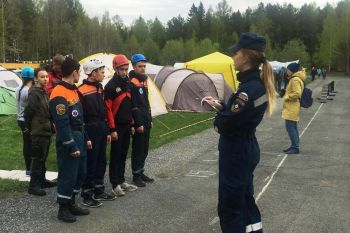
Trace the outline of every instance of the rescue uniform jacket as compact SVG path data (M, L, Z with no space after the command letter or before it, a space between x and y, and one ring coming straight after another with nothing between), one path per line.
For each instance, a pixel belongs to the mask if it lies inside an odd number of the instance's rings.
M267 103L266 90L263 82L261 78L259 69L253 69L238 73L237 77L240 82L239 86L235 93L233 93L226 104L222 104L224 108L215 116L214 125L217 131L223 136L236 137L246 137L254 135L256 128L262 120L267 107Z
M110 132L114 132L119 125L124 125L133 124L132 110L133 106L131 92L131 88L132 88L130 80L128 77L124 78L119 77L115 72L113 77L107 84L105 87L105 100L107 119L108 124Z
M28 102L25 108L24 112L24 116L26 128L28 128L33 136L52 136L52 130L50 117L49 110L49 102L47 94L44 89L39 87L34 86L29 89Z
M283 98L283 103L282 118L286 120L297 121L299 121L300 113L300 101L304 85L303 81L305 77L305 73L304 71L300 71L293 74L288 83L286 90L286 92Z
M82 85L80 85L78 89L81 94L81 102L83 106L84 116L84 121L86 124L94 122L105 122L106 120L106 109L104 104L103 89L102 84L98 82L92 82L85 79Z
M51 94L49 104L49 109L51 117L56 127L57 133L56 137L56 141L58 145L62 145L65 150L68 154L78 151L78 147L72 135L72 131L79 131L85 136L85 140L89 140L86 132L84 129L84 125L83 108L79 98L79 94L78 89L73 83L73 85L63 81L56 85Z
M145 127L150 128L151 126L152 118L151 113L151 109L148 96L147 76L138 74L134 71L132 70L129 74L130 79L132 84L131 87L132 102L133 106L132 112L135 123L136 128L143 125Z

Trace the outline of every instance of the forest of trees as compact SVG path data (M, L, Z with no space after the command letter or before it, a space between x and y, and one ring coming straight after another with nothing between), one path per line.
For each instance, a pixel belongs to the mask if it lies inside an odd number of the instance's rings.
M179 15L174 17L167 22L161 22L156 18L147 21L140 16L130 26L126 26L118 15L111 15L107 11L100 17L92 18L88 16L79 0L1 0L0 23L0 60L12 61L31 60L45 60L57 53L68 54L73 54L75 58L80 59L96 52L124 53L128 56L136 52L142 52L149 58L150 62L163 65L187 61L214 51L219 51L226 53L229 46L237 42L240 33L247 31L254 31L267 37L267 48L266 53L269 60L275 60L284 61L300 59L305 67L312 65L323 66L333 70L349 72L349 23L350 1L344 0L333 6L329 4L322 8L318 7L315 3L305 4L298 9L291 4L265 4L261 3L253 9L249 8L244 12L237 11L224 0L213 8L205 9L202 3L198 5L193 4L186 16Z

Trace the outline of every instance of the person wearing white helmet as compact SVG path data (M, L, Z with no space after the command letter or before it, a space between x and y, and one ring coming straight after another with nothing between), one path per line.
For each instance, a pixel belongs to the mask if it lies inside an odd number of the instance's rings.
M106 111L103 96L103 88L101 84L105 75L105 66L101 60L97 59L93 59L86 61L83 65L84 73L89 76L83 82L83 83L79 88L81 95L84 113L84 121L86 130L92 143L92 148L87 151L87 173L85 181L82 187L81 195L83 199L82 204L89 207L98 207L102 205L101 201L107 201L114 200L116 196L105 193L104 178L106 167L106 151L107 143L110 143L110 138L106 120Z

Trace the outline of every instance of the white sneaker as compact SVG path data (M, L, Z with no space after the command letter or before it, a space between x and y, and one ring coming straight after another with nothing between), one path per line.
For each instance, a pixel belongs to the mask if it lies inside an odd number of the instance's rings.
M120 185L123 190L126 191L130 192L135 191L138 189L137 186L129 184L125 182L124 183Z
M121 187L122 186L118 185L113 189L112 190L112 191L115 195L119 197L124 196L125 196L126 193L124 191Z

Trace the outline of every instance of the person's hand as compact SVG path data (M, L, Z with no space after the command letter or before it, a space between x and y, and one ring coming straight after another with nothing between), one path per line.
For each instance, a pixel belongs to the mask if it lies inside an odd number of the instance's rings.
M131 135L134 135L135 133L135 127L131 127Z
M137 134L138 133L144 133L144 126L143 125L139 127L136 129Z
M70 154L72 157L79 157L80 155L80 151L78 151L80 150L76 151Z
M118 135L116 131L115 131L110 134L112 142L113 141L117 141L118 139Z
M92 148L92 144L91 140L89 140L86 142L86 146L88 150L91 150Z
M202 99L202 103L205 102L209 104L210 106L215 107L215 108L220 110L222 109L222 105L220 104L218 100L215 99L211 96L207 96Z
M110 144L111 142L111 135L107 135L107 143Z

